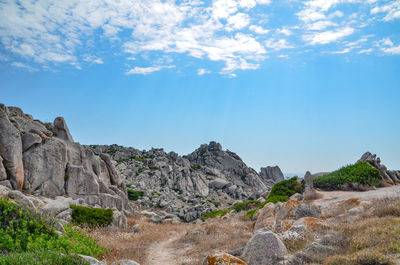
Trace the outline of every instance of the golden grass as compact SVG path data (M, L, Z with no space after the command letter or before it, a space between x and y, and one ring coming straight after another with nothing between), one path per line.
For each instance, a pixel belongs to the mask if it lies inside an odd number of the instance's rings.
M140 264L144 265L147 264L148 250L152 244L166 240L174 232L179 233L186 229L191 224L154 224L147 221L148 217L138 216L128 217L128 229L110 230L101 229L101 228L92 230L90 236L99 241L99 243L109 249L110 251L102 257L103 261L110 264L115 261L125 259L129 259L134 260ZM141 232L134 232L132 228L137 223L141 228Z

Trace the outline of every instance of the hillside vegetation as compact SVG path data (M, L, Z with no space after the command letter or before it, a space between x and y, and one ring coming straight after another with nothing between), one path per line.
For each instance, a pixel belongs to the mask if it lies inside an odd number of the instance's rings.
M0 199L0 251L2 255L0 257L0 264L61 264L89 264L75 255L80 254L91 256L98 257L106 250L98 245L96 241L88 237L80 230L71 226L65 226L65 233L60 237L53 227L56 223L56 220L49 220L45 219L38 214L32 211L5 199ZM60 253L64 253L61 257Z
M314 178L314 187L324 190L358 189L358 184L366 186L375 186L379 184L381 180L381 178L379 174L379 170L373 167L367 162L359 162L355 164L343 167L326 175Z

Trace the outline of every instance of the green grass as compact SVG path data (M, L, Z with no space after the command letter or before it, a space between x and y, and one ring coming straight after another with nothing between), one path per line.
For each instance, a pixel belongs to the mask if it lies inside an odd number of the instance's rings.
M341 190L345 186L351 187L351 183L362 184L368 186L374 186L380 183L381 180L378 169L372 167L369 163L365 162L358 162L357 164L351 165L346 166L329 174L320 177L314 178L314 187L319 188L323 190Z
M202 215L200 218L202 221L205 221L210 218L215 218L219 216L223 216L230 212L233 209L226 209L224 210L217 210L208 212Z
M143 191L138 191L130 189L127 189L128 193L128 196L129 200L132 200L136 201L141 197L145 194L144 193Z
M37 251L39 252L29 252L15 253L11 253L4 255L0 255L0 264L15 265L29 264L30 265L55 265L53 264L62 265L90 265L90 263L84 260L78 256L73 254L67 255L62 255L55 251L47 251L43 252Z
M72 221L74 224L94 227L101 226L106 226L110 224L111 224L113 217L113 210L111 209L93 208L81 206L73 205L69 205L72 210Z
M88 237L82 230L69 226L65 226L65 232L61 237L56 233L52 227L55 223L55 219L45 219L33 211L25 207L3 199L0 199L0 264L87 264L75 256L75 254L81 254L96 257L98 257L104 253L105 249L99 245L95 240ZM60 253L66 254L61 257Z

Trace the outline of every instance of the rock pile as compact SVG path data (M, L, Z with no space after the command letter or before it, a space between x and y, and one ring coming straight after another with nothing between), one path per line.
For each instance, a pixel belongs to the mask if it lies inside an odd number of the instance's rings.
M237 201L260 198L267 195L275 181L283 177L279 168L275 167L271 176L260 177L256 171L246 166L239 156L229 151L223 151L221 145L215 142L211 142L200 146L197 150L186 156L181 156L173 152L167 153L162 149L152 149L148 151L142 151L129 147L130 148L114 145L108 146L102 145L90 146L96 154L108 154L117 164L116 169L129 189L145 192L143 196L137 200L137 203L146 207L160 208L169 213L177 215L184 221L189 222L197 219L207 212L218 209L225 209Z
M386 166L382 164L380 159L376 154L372 154L369 152L365 152L362 156L357 162L369 162L371 166L372 166L379 170L381 176L383 181L391 185L395 185L400 182L400 171L392 170L388 170Z
M23 112L19 107L7 107L0 103L0 184L14 190L21 190L37 196L43 196L49 198L60 196L77 200L83 204L115 209L122 212L132 210L127 197L125 185L115 169L112 161L109 156L103 154L99 156L94 154L91 149L74 142L66 123L62 117L57 117L53 123L44 123Z

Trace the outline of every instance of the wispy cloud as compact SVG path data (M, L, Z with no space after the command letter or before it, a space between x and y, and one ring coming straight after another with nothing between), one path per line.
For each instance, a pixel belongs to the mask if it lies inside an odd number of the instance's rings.
M197 74L200 76L207 74L209 74L212 72L206 69L200 68L199 70L198 68Z
M38 71L38 69L27 65L21 62L12 62L12 64L11 65L15 67L27 69L28 71L33 72Z
M331 31L319 32L315 33L306 35L302 38L311 45L322 44L327 44L338 40L350 35L354 33L354 29L350 27L346 27L344 28L338 29L334 31L329 30Z
M146 75L154 72L159 71L163 69L168 69L175 68L175 66L173 65L169 66L161 66L143 67L135 67L126 72L127 75L137 74Z

